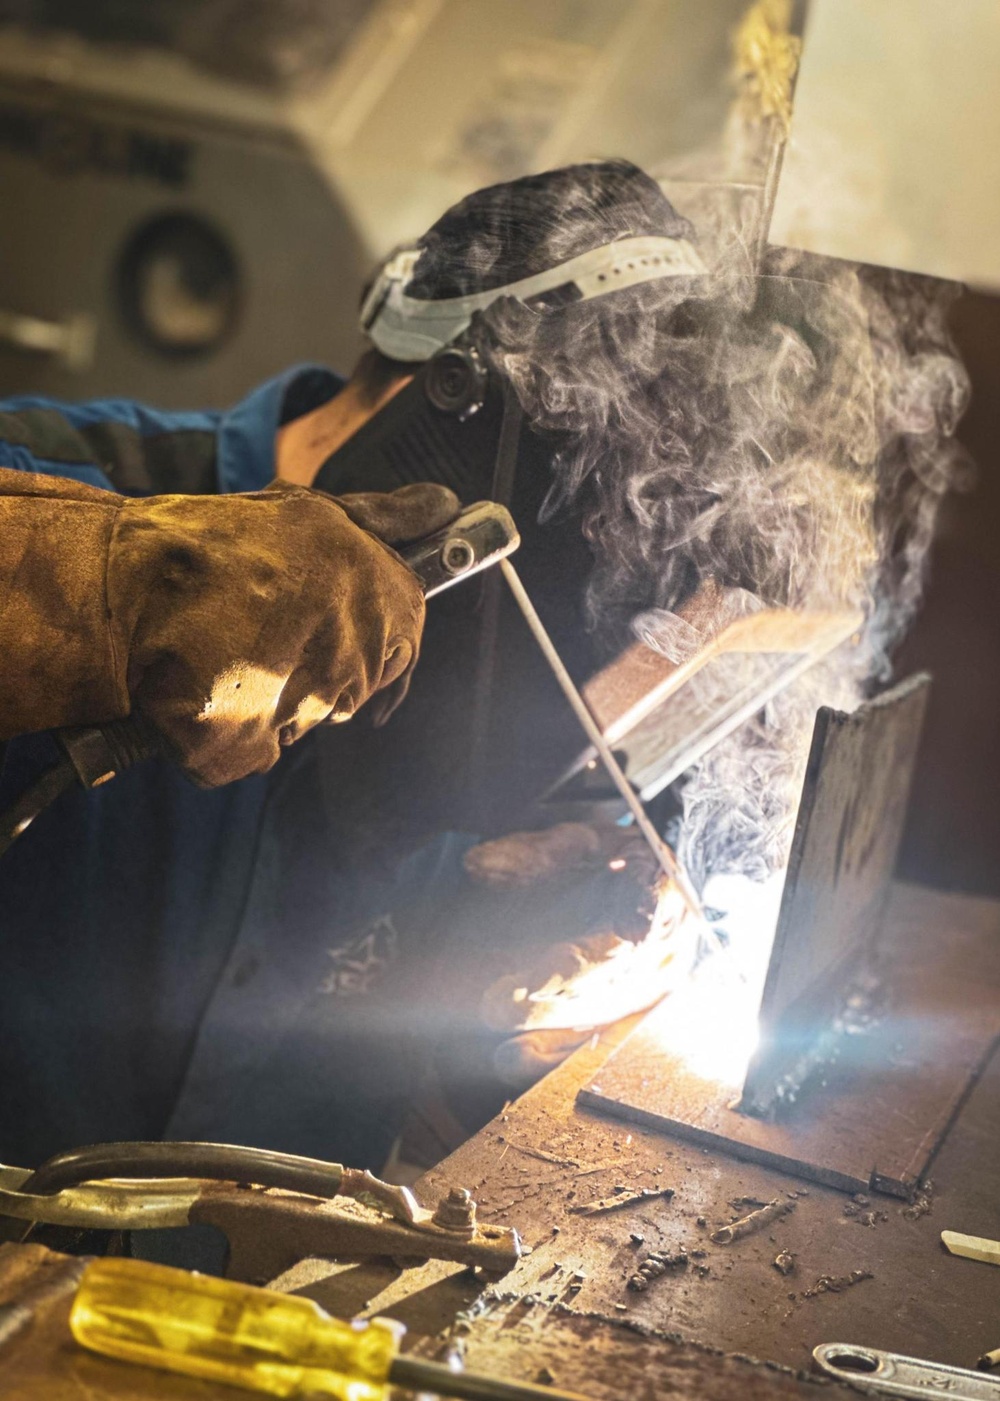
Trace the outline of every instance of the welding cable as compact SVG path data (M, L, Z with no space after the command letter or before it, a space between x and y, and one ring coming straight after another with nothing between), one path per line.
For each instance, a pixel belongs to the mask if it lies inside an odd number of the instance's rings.
M0 857L4 853L46 807L76 782L76 773L69 759L64 758L46 769L15 802L6 808L0 816Z
M88 790L98 787L133 764L166 751L162 736L142 714L135 713L127 717L98 726L69 726L52 732L64 756L43 772L16 801L0 814L0 857L22 835L43 810L77 782Z
M21 1185L21 1192L47 1195L88 1182L108 1178L150 1178L177 1177L253 1183L328 1199L339 1195L346 1171L342 1165L274 1151L233 1145L193 1142L137 1142L104 1143L66 1151L49 1158Z

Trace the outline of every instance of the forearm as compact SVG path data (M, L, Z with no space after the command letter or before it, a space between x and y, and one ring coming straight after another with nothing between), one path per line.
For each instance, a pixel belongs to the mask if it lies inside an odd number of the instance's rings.
M109 614L106 585L108 552L119 503L106 493L61 479L0 469L0 739L67 724L101 722L128 714L129 702L124 679L124 662Z

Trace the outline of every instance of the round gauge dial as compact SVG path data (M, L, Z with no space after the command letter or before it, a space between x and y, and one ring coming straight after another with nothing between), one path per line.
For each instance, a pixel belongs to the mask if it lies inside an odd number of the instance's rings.
M118 287L120 310L131 331L148 347L165 356L182 357L206 354L220 347L231 335L239 313L240 276L236 258L224 237L204 219L186 212L161 215L142 224L128 239L118 264Z

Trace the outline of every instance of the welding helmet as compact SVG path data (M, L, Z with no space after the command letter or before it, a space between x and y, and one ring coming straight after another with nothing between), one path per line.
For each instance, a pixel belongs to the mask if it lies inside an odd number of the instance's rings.
M536 273L476 291L444 297L415 293L425 249L421 245L396 251L379 270L360 308L360 328L382 355L415 371L413 379L321 466L314 485L334 493L391 489L410 482L432 480L451 487L465 503L491 495L510 505L514 472L496 460L505 410L509 423L516 410L488 356L489 332L480 315L500 299L511 298L542 316L557 313L561 308L669 276L693 276L706 270L689 239L657 233L613 239ZM551 439L547 452L536 444L526 447L536 467L552 452ZM517 456L516 435L512 435L511 457Z
M561 441L523 416L505 366L499 326L505 310L569 327L602 298L666 278L691 278L707 271L693 245L693 232L650 177L628 162L610 161L563 168L475 192L448 211L414 246L395 252L380 269L362 300L361 328L375 349L412 379L326 461L314 484L333 493L390 489L427 479L450 486L464 503L491 497L510 507L522 537L516 564L570 670L580 679L596 668L581 614L584 586L593 563L580 518L572 508L539 525ZM352 828L370 810L372 827L391 840L390 811L424 832L441 822L484 832L484 799L499 827L553 765L571 757L580 740L554 682L506 600L498 604L500 578L491 572L481 582L443 594L428 612L422 656L407 703L377 740L357 730L322 741L343 748L333 798L342 806L349 769Z

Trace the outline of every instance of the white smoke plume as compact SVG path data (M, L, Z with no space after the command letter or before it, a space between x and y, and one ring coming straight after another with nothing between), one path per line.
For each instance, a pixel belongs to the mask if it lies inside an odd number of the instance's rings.
M585 598L590 622L613 653L635 636L677 660L698 644L675 613L701 583L714 578L743 608L854 609L865 619L859 640L843 646L702 759L684 781L679 854L699 887L713 874L738 873L761 880L785 865L816 709L823 703L849 709L891 676L891 654L919 606L937 511L944 495L967 474L966 458L953 437L968 397L968 379L947 330L947 312L960 288L939 280L767 246L766 225L789 116L799 41L791 31L789 0L755 0L733 36L734 102L721 144L658 173L669 201L662 232L694 238L710 271L706 277L670 279L562 308L550 318L508 300L490 308L491 354L514 384L533 425L563 435L545 513L570 505L580 512L596 560ZM563 218L549 218L546 254L550 265L578 250L579 206L569 197ZM483 247L487 264L498 249Z
M945 316L958 288L940 281L777 248L754 260L760 199L728 181L691 183L689 169L681 187L710 276L674 279L564 309L549 319L504 302L492 313L496 355L535 424L566 435L547 512L571 502L581 510L596 562L586 595L590 621L614 651L633 634L669 653L680 644L674 612L708 576L764 606L859 608L866 618L860 644L847 644L701 761L685 782L680 854L699 885L713 872L737 870L759 879L784 864L815 710L822 702L850 708L890 673L890 653L918 608L937 507L964 467L953 433L967 400L967 378L948 335Z

